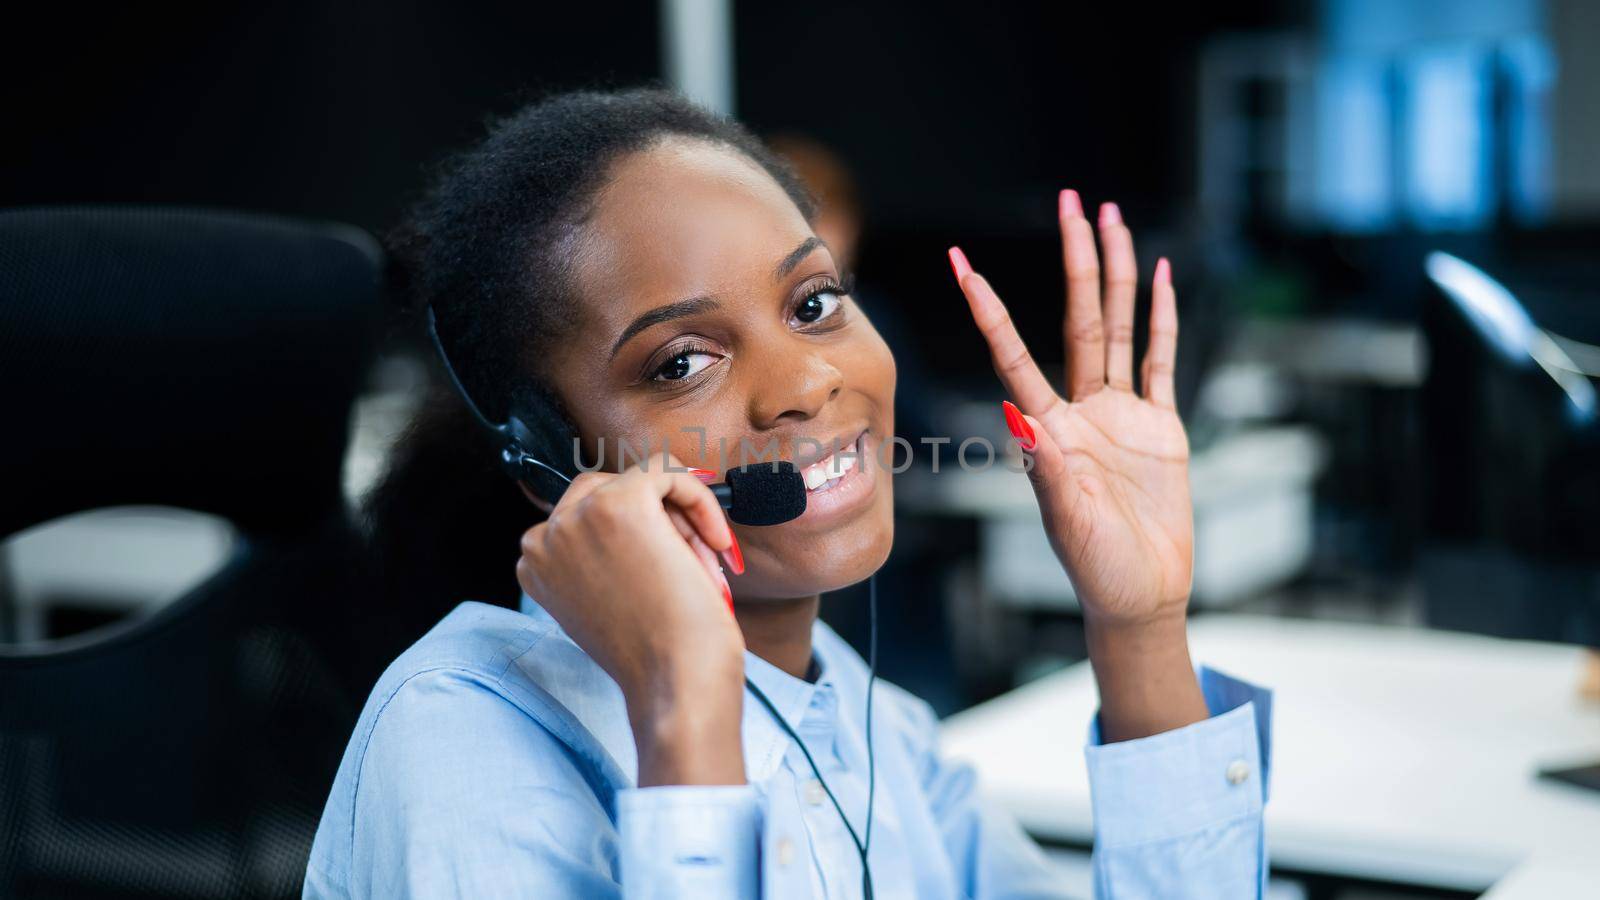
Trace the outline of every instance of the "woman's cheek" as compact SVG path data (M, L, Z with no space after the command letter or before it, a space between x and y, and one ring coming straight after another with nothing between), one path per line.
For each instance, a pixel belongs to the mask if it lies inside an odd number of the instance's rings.
M881 438L886 441L893 433L893 405L897 380L897 366L891 349L870 322L864 322L863 334L859 350L851 355L858 369L855 381L879 408L883 420L881 424L885 432Z

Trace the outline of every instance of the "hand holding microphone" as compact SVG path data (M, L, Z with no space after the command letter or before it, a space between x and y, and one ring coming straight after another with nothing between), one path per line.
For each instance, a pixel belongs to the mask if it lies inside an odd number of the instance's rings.
M572 483L548 518L524 533L517 570L519 583L622 688L639 753L639 784L736 784L745 782L739 726L743 703L743 638L724 598L725 587L693 542L710 551L729 551L735 538L711 490L687 471L668 472L656 457L653 469L633 467L620 474L584 472Z
M731 597L717 558L720 553L738 573L744 567L723 504L737 522L772 525L799 516L806 506L803 483L791 464L757 464L728 472L727 483L709 487L670 457L656 458L617 474L595 472L578 475L546 520L524 533L517 571L519 583L622 688L639 752L639 784L736 784L744 781L739 725L743 706L743 637L731 612Z

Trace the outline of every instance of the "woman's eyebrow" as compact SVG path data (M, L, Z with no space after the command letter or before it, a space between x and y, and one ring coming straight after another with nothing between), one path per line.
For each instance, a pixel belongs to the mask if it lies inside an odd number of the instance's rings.
M719 307L719 302L709 296L701 296L678 301L651 309L634 319L623 331L611 349L611 357L614 358L625 343L641 332L658 324L698 314Z
M624 344L642 331L661 323L698 314L719 307L718 302L711 297L701 296L678 301L652 309L635 318L623 331L612 347L610 356L614 358ZM803 241L797 248L789 253L774 268L774 279L781 279L790 274L807 256L820 247L825 249L828 245L820 237L812 236Z
M804 241L779 262L774 270L774 280L780 280L790 274L799 263L812 252L819 247L827 247L827 243L815 235Z

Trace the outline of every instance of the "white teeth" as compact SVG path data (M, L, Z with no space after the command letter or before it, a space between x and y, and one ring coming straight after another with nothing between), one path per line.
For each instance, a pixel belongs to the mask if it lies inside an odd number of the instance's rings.
M808 491L826 490L855 467L859 461L858 442L852 444L831 455L826 459L805 468L802 473Z
M857 458L853 445L841 452L833 455L826 461L829 479L841 477L856 466Z

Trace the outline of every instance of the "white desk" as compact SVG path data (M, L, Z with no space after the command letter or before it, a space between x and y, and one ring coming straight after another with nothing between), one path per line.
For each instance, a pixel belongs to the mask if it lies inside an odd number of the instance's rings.
M1196 619L1190 631L1195 660L1274 689L1273 760L1266 828L1273 863L1297 870L1475 891L1486 890L1514 870L1495 900L1566 894L1524 893L1516 885L1589 884L1589 896L1600 897L1600 794L1535 778L1539 766L1600 757L1600 708L1577 698L1582 653L1571 647L1438 632L1216 614ZM1039 838L1087 844L1092 836L1090 796L1080 749L1098 698L1088 664L1080 664L946 720L945 752L974 762L986 789Z
M1198 607L1221 607L1283 583L1303 569L1312 552L1312 487L1326 456L1324 442L1310 429L1298 425L1247 430L1224 438L1196 453L1189 466L1195 516L1194 604ZM1049 545L1037 500L1027 478L1022 477L1013 447L993 465L983 466L984 453L972 451L972 469L962 469L956 449L944 448L940 473L896 480L896 503L901 511L967 515L980 522L979 566L986 596L1010 608L1077 610L1074 589ZM991 406L983 405L984 415L994 415Z

